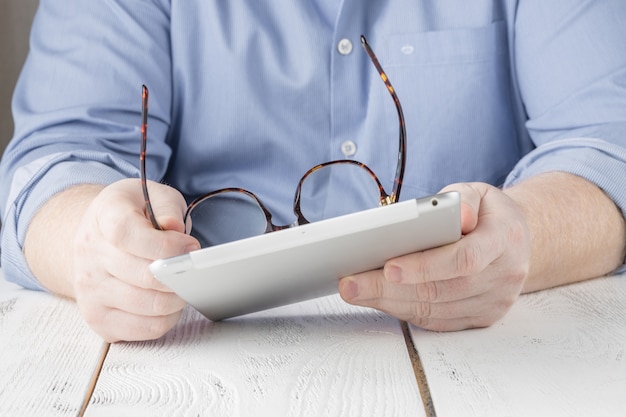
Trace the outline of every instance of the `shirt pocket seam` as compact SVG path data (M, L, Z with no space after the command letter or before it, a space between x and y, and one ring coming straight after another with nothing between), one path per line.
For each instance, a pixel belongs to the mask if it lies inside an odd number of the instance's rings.
M496 21L487 26L472 28L467 28L396 34L387 37L385 50L386 54L385 61L385 67L430 66L438 66L468 64L476 64L493 61L496 57L506 53L507 48L506 41L506 29L504 21Z

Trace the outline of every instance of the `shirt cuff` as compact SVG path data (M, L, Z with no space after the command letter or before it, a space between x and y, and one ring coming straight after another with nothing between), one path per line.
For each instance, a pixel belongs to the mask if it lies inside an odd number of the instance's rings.
M621 210L622 214L626 217L626 187L624 187L624 174L626 170L626 148L603 140L591 138L575 138L560 140L548 143L537 148L520 160L505 181L504 187L511 186L533 176L544 173L558 171L567 172L582 177L595 184L609 196ZM626 272L626 261L621 267L614 271L615 274Z

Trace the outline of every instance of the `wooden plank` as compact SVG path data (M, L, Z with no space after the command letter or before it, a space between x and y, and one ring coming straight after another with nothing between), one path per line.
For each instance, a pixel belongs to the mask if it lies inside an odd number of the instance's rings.
M25 290L3 280L0 270L0 416L77 416L81 408L91 379L102 353L103 341L86 326L73 302L44 293Z
M626 416L626 275L603 278L522 296L505 318L490 328L451 333L437 333L411 328L412 337L422 359L438 417L457 416Z
M228 416L374 416L421 416L425 414L399 322L376 311L347 306L337 295L217 323L210 322L191 309L186 310L178 326L161 339L148 342L115 344L111 347L85 416L173 416L177 415Z

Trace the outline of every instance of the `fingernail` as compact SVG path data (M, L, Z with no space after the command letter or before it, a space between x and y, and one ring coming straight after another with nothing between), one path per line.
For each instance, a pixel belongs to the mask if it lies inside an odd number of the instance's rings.
M185 253L187 253L195 251L200 249L200 246L197 244L193 244L188 246L185 248Z
M343 298L347 300L352 300L358 298L358 284L353 280L348 278L340 281L340 292Z
M400 283L402 280L402 269L396 266L391 266L386 268L385 269L385 276L388 282L395 283Z

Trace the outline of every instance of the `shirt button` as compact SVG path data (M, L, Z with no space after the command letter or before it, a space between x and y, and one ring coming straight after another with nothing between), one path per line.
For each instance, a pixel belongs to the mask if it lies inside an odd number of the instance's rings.
M351 140L347 140L341 144L341 151L347 158L356 154L357 148L356 144L352 141Z
M415 51L415 47L413 45L409 44L404 44L400 49L403 54L407 55L411 55Z
M342 55L347 55L351 53L353 48L353 46L352 42L348 39L347 38L343 38L338 42L337 47L338 52Z

